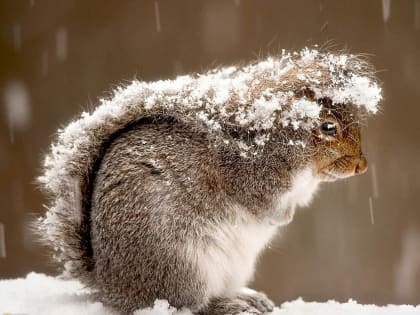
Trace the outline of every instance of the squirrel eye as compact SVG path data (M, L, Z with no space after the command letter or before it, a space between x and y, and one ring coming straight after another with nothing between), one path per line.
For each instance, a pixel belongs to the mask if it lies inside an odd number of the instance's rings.
M338 136L337 135L337 127L336 123L329 121L321 124L320 129L322 133L323 134L327 136L334 137Z

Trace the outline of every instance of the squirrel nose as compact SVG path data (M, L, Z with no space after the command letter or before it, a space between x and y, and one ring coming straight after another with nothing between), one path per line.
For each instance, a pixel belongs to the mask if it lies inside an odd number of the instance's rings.
M355 174L362 174L366 172L368 168L367 164L367 160L366 159L362 154L359 159L358 163L355 168Z

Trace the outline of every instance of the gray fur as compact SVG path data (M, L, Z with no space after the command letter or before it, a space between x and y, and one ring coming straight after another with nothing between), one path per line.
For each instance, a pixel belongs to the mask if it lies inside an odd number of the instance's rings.
M314 100L314 92L308 89L307 82L297 79L303 70L308 77L324 71L317 90L328 89L351 73L372 76L369 65L353 56L347 67L330 73L320 66L325 58L319 54L309 68L307 62L281 76L277 82L274 74L266 75L270 69L256 70L247 95L241 99L236 91L232 91L227 103L213 106L210 93L199 99L194 99L194 78L176 95L171 89L156 96L154 107L147 107L147 99L154 95L152 85L137 82L125 90L120 88L113 99L104 102L92 116L85 116L61 131L45 162L45 173L40 179L51 199L49 210L37 229L47 244L55 248L57 260L64 263L68 273L96 291L97 297L107 305L127 314L139 308L153 305L154 299L166 299L175 307L188 307L200 314L234 314L244 311L259 314L272 310L273 303L262 293L242 294L234 285L245 285L248 278L237 283L234 276L224 275L226 285L234 283L233 287L217 293L213 293L205 266L206 250L225 257L246 253L246 249L239 248L229 230L238 224L254 227L280 224L279 213L286 213L290 222L294 209L279 209L278 198L290 192L294 175L312 163L315 155L324 156L329 149L314 140L312 130L282 125L283 114L291 108L289 104L282 104L273 114L273 127L259 128L265 121L253 121L248 125L240 124L235 118L268 93L282 93L292 100L306 98L324 104L320 99ZM332 109L346 119L357 120L360 109L349 105L331 104L322 109L324 114ZM247 72L243 68L226 74L229 79ZM269 135L263 145L256 145L256 137ZM203 103L199 105L183 106L185 100ZM358 140L350 146L359 154L360 144ZM250 148L245 156L239 144ZM255 257L248 257L251 261L243 261L252 267ZM209 119L203 120L196 118L203 114ZM299 140L303 145L288 145ZM108 106L111 112L100 112ZM229 246L219 236L227 238ZM291 63L299 65L297 58ZM211 128L216 121L218 128ZM223 275L215 274L215 280Z
M103 159L95 180L91 214L93 257L94 262L93 275L95 286L100 290L105 302L128 312L141 307L150 306L156 298L164 298L177 307L186 306L204 312L203 307L210 301L209 308L214 305L205 294L206 286L195 268L182 254L182 247L186 239L212 240L206 233L206 228L232 221L235 213L228 212L228 204L234 201L245 205L260 221L273 215L272 196L278 189L286 189L289 183L287 171L294 166L287 158L290 154L290 149L273 150L272 162L263 154L261 159L250 162L240 157L239 152L226 151L226 148L210 148L206 135L193 132L187 126L177 123L150 123L134 127L114 140ZM215 306L214 314L219 307L225 311L226 306ZM232 304L233 310L238 306Z

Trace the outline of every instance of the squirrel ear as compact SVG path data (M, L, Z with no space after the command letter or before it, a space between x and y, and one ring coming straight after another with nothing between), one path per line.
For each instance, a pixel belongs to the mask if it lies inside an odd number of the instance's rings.
M304 87L304 88L296 90L294 93L297 98L302 98L304 97L311 100L315 100L315 92L309 88L308 87Z

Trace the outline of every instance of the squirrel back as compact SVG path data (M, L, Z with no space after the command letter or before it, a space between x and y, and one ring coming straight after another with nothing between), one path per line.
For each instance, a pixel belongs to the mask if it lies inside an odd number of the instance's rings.
M357 120L366 113L377 111L377 105L381 98L380 89L369 64L361 58L353 55L323 53L316 50L305 49L297 53L285 53L240 67L219 68L200 75L182 76L175 79L148 83L135 81L128 86L119 88L92 113L85 113L59 132L44 163L44 174L38 179L50 197L49 210L39 223L39 234L55 251L55 258L64 264L67 272L98 291L107 303L127 312L148 304L156 298L166 298L175 306L189 306L201 312L215 298L232 298L233 291L251 277L256 256L273 234L276 226L290 222L295 206L308 203L320 180L313 180L307 165L321 165L325 177L335 176L325 161L326 152L313 130L329 128L322 121L336 117L340 122ZM359 143L341 141L338 149L352 151L342 156L359 156L358 168L363 166ZM261 239L253 244L250 257L239 247L252 243L261 233ZM312 187L305 198L298 198L303 186L311 182ZM245 261L246 269L229 266L231 257L237 257L236 267ZM335 168L354 164L337 157ZM223 281L216 280L209 274L212 269L219 270ZM175 293L174 283L186 288L186 292ZM172 272L168 266L183 265ZM231 279L233 284L231 290L225 288ZM232 256L225 256L227 250L233 251ZM236 269L239 273L234 277L230 274ZM213 311L224 304L219 301ZM246 228L231 230L238 225ZM135 281L139 287L131 288Z

